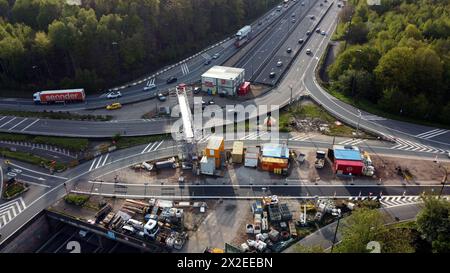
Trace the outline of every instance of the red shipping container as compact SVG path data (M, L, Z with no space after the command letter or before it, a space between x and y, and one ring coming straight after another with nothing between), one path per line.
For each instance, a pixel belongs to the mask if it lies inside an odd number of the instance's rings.
M364 165L362 161L341 160L335 160L334 163L334 169L335 173L339 174L350 175L348 174L355 175L361 175Z

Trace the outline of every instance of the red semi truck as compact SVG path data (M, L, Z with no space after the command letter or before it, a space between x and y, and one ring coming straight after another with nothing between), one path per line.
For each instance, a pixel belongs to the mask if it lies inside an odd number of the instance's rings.
M85 93L84 89L68 89L64 90L50 90L37 92L33 94L33 101L37 104L44 104L62 102L66 103L67 102L83 102L85 99Z

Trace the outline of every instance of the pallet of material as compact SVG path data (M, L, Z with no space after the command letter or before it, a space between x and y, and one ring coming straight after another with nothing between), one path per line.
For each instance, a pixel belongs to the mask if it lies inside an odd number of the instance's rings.
M298 236L297 231L295 225L296 224L292 221L289 221L289 228L291 236L291 237L296 238Z
M148 206L148 204L144 202L138 201L131 199L127 199L124 201L131 203L144 207Z
M127 206L125 205L121 208L126 209L132 211L136 213L141 213L141 214L145 212L143 209L138 208L131 206Z
M110 212L101 222L105 227L107 227L115 215L115 213L114 212Z

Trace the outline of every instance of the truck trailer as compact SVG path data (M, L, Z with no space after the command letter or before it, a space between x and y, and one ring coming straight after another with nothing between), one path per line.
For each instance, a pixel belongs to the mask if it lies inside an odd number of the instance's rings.
M252 27L249 25L247 25L240 29L236 34L235 47L239 48L240 47L244 44L250 40L250 35L252 31Z
M35 92L33 95L33 100L35 104L41 104L58 103L79 102L83 102L86 98L84 89L67 89L63 90L50 90Z

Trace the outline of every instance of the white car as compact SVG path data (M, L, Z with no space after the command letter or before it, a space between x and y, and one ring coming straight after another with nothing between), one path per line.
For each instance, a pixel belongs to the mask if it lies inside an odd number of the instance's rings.
M448 151L447 155L450 159L450 151Z
M277 63L277 67L281 67L283 65L282 61L278 61Z
M312 53L311 49L307 49L306 52L306 54L310 55Z
M213 55L213 59L217 59L220 55L220 53L217 53Z
M113 99L121 97L122 95L120 91L115 91L117 92L112 92L108 93L107 98L109 99Z
M156 88L156 85L152 83L152 84L149 85L144 87L143 89L144 91L151 90Z

